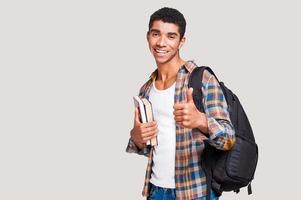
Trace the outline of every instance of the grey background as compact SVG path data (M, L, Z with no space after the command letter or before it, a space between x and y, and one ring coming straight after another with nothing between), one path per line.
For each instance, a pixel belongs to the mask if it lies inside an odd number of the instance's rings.
M212 66L216 73L240 98L252 124L260 150L258 167L253 185L254 194L249 197L244 189L240 194L226 193L222 199L289 199L299 195L300 169L299 149L300 137L300 97L298 87L300 83L299 76L301 39L300 22L300 4L296 1L196 1L192 3L180 1L106 1L79 1L0 1L0 8L0 196L0 200L83 199L142 199L141 193L146 165L146 158L124 152L133 122L133 107L132 96L136 94L140 86L155 68L155 64L146 44L146 34L149 17L154 11L164 6L174 7L182 11L187 20L187 42L180 53L185 60L193 59L199 64Z

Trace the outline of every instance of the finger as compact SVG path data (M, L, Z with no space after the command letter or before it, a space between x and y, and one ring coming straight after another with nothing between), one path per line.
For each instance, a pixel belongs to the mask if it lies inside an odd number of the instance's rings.
M157 133L155 132L146 136L144 136L142 140L146 142L147 141L157 136Z
M176 110L180 110L186 108L186 103L175 103L173 107L175 111Z
M190 121L189 116L187 115L180 115L182 116L178 116L174 117L175 121L178 122Z
M145 142L157 136L157 135L155 132L154 134L143 137L142 140L143 141Z
M186 114L188 114L188 110L186 109L182 109L180 110L176 110L173 112L174 116L188 115Z
M142 134L141 137L143 138L147 137L151 137L158 134L158 130L153 130Z
M149 133L154 132L158 131L158 130L157 126L153 126L153 127L142 128L141 130L141 134L144 135L151 134Z
M189 121L188 120L184 120L182 123L182 125L183 127L190 128L190 124L191 125Z
M152 122L142 123L141 126L143 128L156 127L157 127L157 122L153 121Z
M193 103L193 88L189 88L187 92L187 103Z
M187 116L181 116L183 115L179 116L174 117L174 118L176 122L180 122L186 120L187 120Z

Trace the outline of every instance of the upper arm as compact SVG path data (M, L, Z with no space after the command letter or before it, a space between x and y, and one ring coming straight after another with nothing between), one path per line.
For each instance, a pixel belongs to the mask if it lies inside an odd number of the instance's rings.
M204 93L203 101L204 109L208 119L209 141L212 145L219 149L226 150L230 149L233 145L235 141L235 134L233 126L231 122L230 117L228 110L228 106L224 95L219 83L215 77L215 76L206 70L205 69L203 76L203 95Z

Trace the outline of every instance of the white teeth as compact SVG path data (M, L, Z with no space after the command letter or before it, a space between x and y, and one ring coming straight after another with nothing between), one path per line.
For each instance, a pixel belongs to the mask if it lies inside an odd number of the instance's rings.
M155 49L156 52L161 53L167 53L167 51Z

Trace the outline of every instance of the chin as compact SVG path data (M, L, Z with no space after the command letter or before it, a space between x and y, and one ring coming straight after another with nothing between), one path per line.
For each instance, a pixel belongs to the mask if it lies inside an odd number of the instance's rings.
M169 58L155 58L156 63L160 64L164 64L168 62L169 60Z

